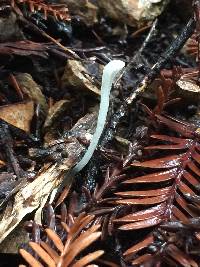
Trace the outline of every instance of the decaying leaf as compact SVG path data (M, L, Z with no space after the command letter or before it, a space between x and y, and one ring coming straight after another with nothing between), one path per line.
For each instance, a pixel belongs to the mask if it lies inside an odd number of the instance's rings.
M48 128L52 127L54 123L67 108L68 106L69 108L70 101L68 100L59 100L61 101L57 101L52 107L51 106L48 112L48 114L43 126L45 130Z
M34 105L33 101L28 101L26 102L18 103L1 106L0 107L0 118L5 121L12 125L25 131L26 132L30 132L31 121L33 117L34 113Z
M62 79L62 87L65 87L70 86L74 88L81 89L85 89L91 91L96 94L99 95L100 95L100 91L94 84L94 83L91 78L86 69L80 61L74 60L68 60Z
M46 113L48 108L45 96L43 94L41 88L33 79L30 74L26 73L22 73L15 76L18 82L21 89L28 98L32 100L36 103L39 104L45 115Z

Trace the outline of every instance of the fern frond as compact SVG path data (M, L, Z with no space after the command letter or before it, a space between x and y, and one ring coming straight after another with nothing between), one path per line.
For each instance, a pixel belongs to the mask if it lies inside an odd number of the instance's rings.
M157 242L154 233L161 227L162 231L168 227L175 225L179 230L183 229L187 230L192 229L192 220L197 220L199 215L200 201L199 187L200 183L200 145L198 132L195 127L190 126L156 114L158 122L166 125L171 131L175 131L180 137L176 137L165 135L151 135L152 144L144 148L144 152L149 158L142 162L132 162L132 166L140 170L144 175L129 178L122 182L121 186L123 190L115 193L117 199L113 202L117 205L124 205L133 211L126 215L115 219L114 221L118 226L121 231L127 231L139 229L147 229L148 235L130 248L124 252L124 256L134 266L142 264L148 261L154 260L178 263L181 266L192 266L197 267L198 265L195 260L178 241L178 239L174 239L171 234L168 238L162 236ZM196 243L200 245L197 237L193 235ZM194 232L198 230L197 227L198 223L196 222L196 227ZM153 252L149 247L153 246Z
M99 231L100 225L95 225L88 227L94 217L95 216L90 215L86 215L82 212L75 220L72 226L70 228L66 223L62 222L62 226L65 233L67 237L64 241L61 238L54 230L49 228L45 229L46 235L51 242L47 242L41 241L39 243L33 242L29 242L29 245L36 254L41 260L41 262L24 249L20 249L19 252L22 256L29 264L32 267L40 267L44 266L57 267L55 266L64 267L70 266L77 267L81 267L91 263L101 256L105 252L102 250L98 250L90 253L82 257L78 258L82 252L94 242L101 236L101 232Z

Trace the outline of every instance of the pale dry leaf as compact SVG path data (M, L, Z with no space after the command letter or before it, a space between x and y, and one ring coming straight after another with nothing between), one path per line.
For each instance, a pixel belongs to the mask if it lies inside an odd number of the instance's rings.
M23 130L24 131L29 133L30 131L31 121L33 117L34 113L34 102L32 101L27 101L29 102L25 102L12 104L1 106L0 107L0 119L1 119L14 126Z
M68 100L59 100L61 101L57 101L48 111L48 114L44 123L43 129L44 127L45 131L47 128L52 127L56 120L59 119L60 115L69 107L70 101Z
M90 91L98 95L100 95L100 91L95 85L83 64L79 61L75 60L68 60L62 79L62 86L63 88L68 86L79 89L84 89L88 91Z

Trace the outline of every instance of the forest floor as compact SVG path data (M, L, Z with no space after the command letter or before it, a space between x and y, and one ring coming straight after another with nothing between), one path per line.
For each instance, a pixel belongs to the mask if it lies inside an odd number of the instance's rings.
M67 1L60 1L62 5L52 6L51 1L29 0L25 1L5 0L0 3L0 213L0 267L17 266L80 266L141 266L150 267L173 266L196 267L200 266L200 129L200 71L199 67L200 1L189 4L185 1L172 1L166 6L161 14L146 22L137 22L134 27L127 19L123 21L111 19L105 11L97 15L85 13L85 6L67 10ZM126 65L111 90L108 115L97 147L88 164L76 174L70 172L84 155L95 131L99 108L103 69L111 60L122 60ZM89 12L97 12L96 1L86 1Z

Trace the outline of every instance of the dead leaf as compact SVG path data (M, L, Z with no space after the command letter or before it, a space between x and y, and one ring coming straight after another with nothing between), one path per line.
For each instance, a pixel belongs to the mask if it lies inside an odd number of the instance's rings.
M68 86L79 89L83 89L91 91L96 94L99 95L100 95L100 91L94 84L88 72L81 62L76 60L68 60L62 79L62 87L66 87Z
M30 127L31 121L33 117L34 113L34 105L33 101L27 101L29 102L18 103L1 106L0 107L0 118L8 123L29 133L30 131Z
M40 105L41 108L45 115L47 113L48 107L45 96L43 95L41 86L36 83L33 79L30 74L26 73L22 73L15 76L18 82L21 89L26 96L30 99L36 103Z
M49 109L48 114L43 127L44 127L45 130L50 127L52 127L54 123L67 108L68 106L69 108L70 101L68 100L61 100L59 101L58 101Z

